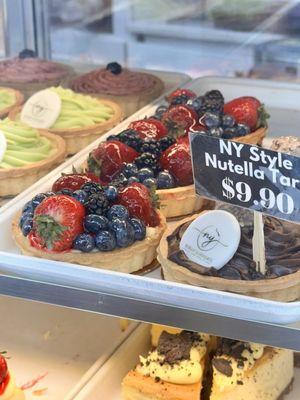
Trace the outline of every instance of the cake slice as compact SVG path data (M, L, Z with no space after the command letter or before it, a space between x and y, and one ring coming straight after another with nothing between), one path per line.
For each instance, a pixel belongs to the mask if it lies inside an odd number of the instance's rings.
M247 343L226 339L220 339L216 353L212 361L213 373L210 400L275 400L282 399L282 396L290 390L294 376L293 359L293 352L289 350L274 348L252 343Z
M129 372L124 379L122 385L122 400L199 400L202 388L202 384L205 373L205 367L206 361L208 336L186 331L174 334L163 331L159 339L157 349L149 353L147 357L140 357L140 362L135 369Z

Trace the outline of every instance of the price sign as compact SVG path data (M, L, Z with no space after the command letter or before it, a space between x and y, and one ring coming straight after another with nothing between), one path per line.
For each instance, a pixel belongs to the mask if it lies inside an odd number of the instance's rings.
M286 154L265 149L255 146L207 136L195 133L190 134L195 187L197 194L205 197L230 203L277 217L283 219L300 222L300 158Z

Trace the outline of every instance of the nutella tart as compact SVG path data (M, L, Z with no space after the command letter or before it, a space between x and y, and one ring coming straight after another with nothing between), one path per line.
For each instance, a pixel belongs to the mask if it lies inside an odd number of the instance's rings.
M138 183L103 186L97 177L91 174L73 174L64 175L56 181L52 187L52 192L38 194L25 204L21 212L16 215L13 223L12 230L15 241L23 254L36 257L128 273L137 272L152 265L156 258L156 250L166 225L164 217L152 202L149 190L144 186Z
M126 68L122 68L118 63L114 62L107 65L106 68L101 68L76 77L69 82L69 87L76 92L111 100L117 103L123 109L126 118L155 99L163 93L164 87L164 83L156 76L149 73L134 71Z
M253 260L252 247L253 225L241 224L241 238L235 253L229 261L222 267L218 269L213 266L205 267L199 263L191 260L180 248L180 242L185 232L193 221L199 216L203 216L211 211L202 211L204 212L174 223L163 235L158 251L158 260L162 266L164 278L170 281L180 282L207 288L226 291L273 300L288 302L300 298L300 234L297 225L270 217L264 217L265 250L266 254L266 270L264 274L256 270L256 266ZM216 254L211 249L212 255Z
M13 196L25 190L40 178L52 170L64 160L66 153L66 148L64 140L58 136L43 130L32 128L20 122L12 121L7 118L0 122L0 196Z
M283 398L291 390L294 376L294 369L293 352L290 350L274 348L252 343L246 343L228 339L220 338L216 353L212 360L213 373L210 400L231 400L235 399L242 400L278 400Z
M66 65L48 60L37 58L35 53L31 50L25 49L16 57L4 60L0 62L0 86L12 88L21 92L25 95L26 99L36 92L52 86L57 86L61 84L61 82L71 77L74 73L73 69Z
M17 107L23 104L24 98L23 94L19 91L11 88L1 87L0 88L0 118L4 118L8 116L9 112L16 107Z
M65 140L67 148L67 154L70 155L77 153L100 136L108 131L120 122L123 118L123 114L121 109L115 102L105 99L96 99L89 96L76 93L69 89L65 89L61 87L52 87L48 89L54 92L61 98L61 108L60 113L57 119L47 130L51 133L58 135ZM11 119L19 119L21 110L17 108L8 114Z
M185 331L175 334L170 334L163 330L158 342L157 348L152 351L145 357L140 356L140 362L135 369L129 372L122 381L122 400L179 400L199 400L205 377L206 369L208 335Z

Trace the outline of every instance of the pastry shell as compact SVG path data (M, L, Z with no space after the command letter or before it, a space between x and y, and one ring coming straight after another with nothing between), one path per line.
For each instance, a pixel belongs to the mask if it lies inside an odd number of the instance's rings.
M58 136L43 130L39 130L39 134L49 139L57 151L45 159L25 166L7 169L0 168L0 196L13 196L18 194L28 188L40 178L48 173L61 163L64 159L66 154L66 145L64 140Z
M172 261L167 258L168 252L168 248L167 237L180 225L186 222L191 221L203 213L186 218L175 223L164 232L158 248L158 260L162 267L164 279L171 281L189 284L195 286L218 290L231 292L270 300L286 302L294 301L300 298L300 271L285 276L272 279L267 279L251 281L241 280L233 280L203 275L192 272L186 268Z
M266 127L262 127L247 135L240 137L238 137L231 140L233 140L237 142L252 145L261 145L263 140L265 137L267 133L267 129Z
M104 122L81 128L57 129L48 129L48 131L54 134L59 136L65 140L66 144L67 154L72 155L80 151L88 145L122 121L123 117L123 112L118 104L112 101L103 99L98 101L108 106L112 109L114 113L110 119ZM9 114L9 118L15 120L21 109L20 107L13 109Z
M108 252L102 252L98 251L89 253L84 253L75 250L67 252L58 253L42 251L30 246L28 238L23 236L19 224L20 213L17 214L13 220L12 229L13 236L17 245L21 250L24 255L32 256L51 260L77 264L120 272L131 273L138 271L151 263L156 257L156 250L162 235L166 227L166 222L164 216L158 211L160 223L156 228L149 228L150 232L143 241L137 241L132 245L126 248L121 248Z
M15 97L15 102L11 105L2 109L0 109L0 118L4 118L8 116L9 112L16 107L20 106L22 105L24 101L24 97L22 93L20 91L10 88L4 87L0 87L0 90L3 89L8 92L11 92Z

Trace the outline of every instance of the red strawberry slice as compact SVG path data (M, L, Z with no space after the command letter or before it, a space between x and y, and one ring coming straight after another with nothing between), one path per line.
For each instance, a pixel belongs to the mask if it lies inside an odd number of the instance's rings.
M199 122L196 121L192 126L186 129L186 133L193 132L206 131L207 129L206 127Z
M0 354L0 384L4 381L8 373L8 369L7 365L6 360L3 356L3 355Z
M176 105L171 107L162 115L162 121L167 127L170 132L177 136L184 134L189 128L197 123L198 116L195 110L190 107L186 105Z
M185 143L181 142L180 144L176 143L170 147L161 155L160 162L160 166L164 169L169 171L176 180L177 185L184 186L192 184L193 182L192 165L189 146Z
M61 252L71 249L73 241L77 235L83 232L83 219L85 215L85 209L83 205L72 197L65 195L54 195L43 200L36 208L34 214L34 223L32 232L29 235L30 244L40 249L41 247L51 251Z
M188 146L189 146L189 138L188 134L184 134L186 135L180 136L177 140L177 144L182 144Z
M174 98L182 95L187 96L187 97L192 99L197 97L196 93L188 89L177 89L167 96L167 100L170 104Z
M73 173L69 174L64 174L53 183L52 189L55 193L64 189L68 189L74 191L80 189L85 183L92 182L100 183L100 179L95 174L91 173Z
M158 140L162 137L167 135L168 133L166 126L160 121L153 118L147 118L149 119L145 119L132 122L129 126L129 129L133 129L137 131L142 139L149 138Z
M235 118L236 122L248 125L251 131L253 131L261 127L267 126L267 120L269 116L265 110L263 104L257 99L253 97L248 96L244 96L235 99L229 102L224 105L224 113L230 115Z
M133 183L121 189L118 196L117 203L122 205L126 207L131 217L135 217L140 219L148 226L153 227L159 225L159 218L157 213L153 205L150 191L146 187L140 183Z
M110 140L112 141L103 142L90 154L88 162L89 170L99 175L102 182L110 182L122 169L124 163L130 163L134 161L139 155L134 149L119 141L115 140Z

